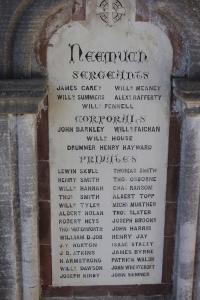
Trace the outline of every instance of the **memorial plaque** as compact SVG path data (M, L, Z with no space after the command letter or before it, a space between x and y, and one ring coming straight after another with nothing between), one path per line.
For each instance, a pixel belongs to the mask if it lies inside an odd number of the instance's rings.
M90 14L86 22L73 22L64 26L52 37L48 51L49 97L49 128L50 170L52 257L53 286L77 286L159 284L162 280L163 252L168 145L170 94L170 78L172 63L172 47L166 35L157 27L149 23L133 22L123 1L101 1L95 13Z

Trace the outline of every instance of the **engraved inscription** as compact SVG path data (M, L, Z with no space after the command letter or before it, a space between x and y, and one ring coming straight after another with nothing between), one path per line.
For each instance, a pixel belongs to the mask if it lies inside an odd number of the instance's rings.
M125 9L122 3L123 3L122 0L103 0L97 8L96 14L100 16L101 20L110 26L112 26L116 23L122 19L122 18L126 13Z
M51 39L52 46L48 51L49 93L49 127L50 161L51 219L52 241L52 270L54 286L84 286L107 285L153 284L161 284L163 251L168 144L170 93L170 76L172 61L172 49L168 38L156 26L145 23L136 23L132 29L125 16L117 25L109 28L99 21L99 15L93 21L93 26L81 24L77 22L64 26ZM123 5L119 7L119 1L102 1L101 5L109 25L113 25L116 15L123 15Z

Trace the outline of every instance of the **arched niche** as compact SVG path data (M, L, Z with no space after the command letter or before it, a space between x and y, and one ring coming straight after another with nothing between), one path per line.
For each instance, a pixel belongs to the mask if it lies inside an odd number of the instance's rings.
M75 116L73 112L79 112L80 107L71 105L67 106L63 103L58 105L58 90L68 86L68 100L76 98L75 92L69 92L69 86L80 89L82 79L78 79L78 83L72 83L72 71L74 66L80 69L82 59L86 59L83 53L88 53L90 46L92 49L101 48L101 32L103 32L103 36L107 36L107 40L111 41L108 52L112 50L112 45L117 49L118 42L116 33L114 27L110 29L111 35L108 34L105 26L100 25L99 20L91 24L87 20L79 23L69 23L56 30L49 30L49 40L44 38L44 43L38 43L39 55L39 60L46 66L48 56L49 92L49 123L50 159L49 157L49 148L42 154L46 161L45 163L40 160L40 168L49 174L50 169L51 185L48 175L45 184L41 182L42 187L41 196L47 198L51 201L51 216L53 220L54 213L58 211L57 202L57 198L55 184L58 180L56 172L54 168L61 170L62 166L58 166L58 161L65 165L70 164L70 170L76 165L75 161L78 157L70 155L63 151L62 147L66 148L64 133L63 138L57 134L62 125L59 126L60 120L71 120ZM148 54L142 51L144 61L147 56L155 57L152 60L153 63L148 66L152 71L156 64L155 70L151 72L158 82L167 86L162 86L163 92L162 98L167 101L162 107L156 105L152 116L161 118L159 122L165 124L162 129L166 144L162 142L162 138L154 144L154 148L159 148L162 144L164 151L164 158L160 158L165 169L159 171L165 177L162 184L163 200L164 205L159 219L163 221L165 213L165 201L167 196L166 213L166 220L170 222L168 216L172 217L172 221L174 225L171 228L168 222L165 226L165 232L166 238L160 244L164 245L164 251L161 245L161 252L165 260L160 269L158 278L153 281L146 282L147 286L140 281L126 281L125 284L130 286L125 289L124 294L131 295L139 293L162 294L167 294L171 292L172 285L171 278L172 278L174 229L175 229L176 200L177 185L172 182L176 178L178 169L172 165L177 162L179 158L174 156L173 149L178 149L179 143L179 122L177 121L176 114L170 114L170 92L171 88L170 84L172 61L172 47L169 39L166 34L157 27L149 23L141 22L132 23L132 32L128 30L127 36L131 37L134 33L139 48L145 49L145 44L148 49ZM50 227L50 213L46 218L47 225L42 240L41 247L42 259L45 263L41 265L42 277L44 284L44 294L49 295L57 295L58 287L60 292L64 295L79 294L79 286L82 285L80 281L67 283L67 280L58 280L60 266L56 269L57 264L59 259L56 255L59 246L55 238L58 229L55 218L51 225L54 232L51 238ZM114 293L121 295L120 287L116 288L115 284L120 282L110 281L103 274L104 281L100 284L93 282L91 286L96 286L99 295L105 295ZM127 43L123 28L121 33L119 22L118 33L122 42L119 47L122 53L126 44L126 48L136 47L131 41ZM107 100L101 103L108 104L108 97L112 98L112 93L108 93L113 84L107 84L97 81L106 94ZM80 289L83 295L89 294L93 295L94 288L88 288L90 285L88 282ZM49 203L42 203L42 217L45 217L45 211L50 212L50 207ZM48 144L47 134L43 132L40 138L41 143ZM75 137L73 143L79 142L83 143L81 135L74 134ZM164 222L156 227L164 232ZM170 151L168 157L168 142L169 124L170 122L169 147ZM90 40L90 36L94 36L96 30L99 30L96 38ZM52 257L55 258L52 278ZM145 109L146 113L151 111L149 104ZM112 175L106 177L109 186ZM166 184L166 178L168 170L168 177L167 190L165 190ZM60 97L65 100L65 92L62 92ZM106 175L111 171L104 166ZM152 47L148 48L147 42L148 38ZM104 71L106 70L105 64L100 64ZM90 10L89 20L91 21L92 12ZM142 35L143 39L140 43L139 35ZM139 112L140 108L138 105L136 116ZM109 132L106 137L111 138L111 134ZM144 85L145 78L140 78ZM56 242L52 249L52 241ZM102 47L106 48L106 42ZM118 81L112 81L119 85ZM68 154L68 160L64 160ZM47 161L50 160L50 168ZM90 63L89 71L92 68ZM176 135L177 140L173 141ZM129 70L130 66L124 70ZM71 84L63 83L67 81ZM56 199L54 203L51 199ZM69 124L65 126L70 128ZM64 249L65 252L70 249ZM171 189L175 188L175 192ZM87 78L85 78L88 85ZM99 111L103 114L102 110Z
M73 1L65 1L61 0L56 2L52 1L28 1L17 6L8 24L5 34L3 56L3 71L2 76L17 78L27 78L43 76L46 74L44 67L46 63L46 49L49 39L56 30L65 24L69 22L72 17L72 13ZM168 34L174 49L176 61L174 71L174 75L183 76L188 73L192 66L189 61L187 62L183 59L188 51L190 52L195 45L196 37L192 38L191 26L188 23L192 11L188 9L185 3L180 7L175 2L172 9L169 4L161 5L156 3L151 5L143 1L137 1L136 6L137 7L136 20L141 21L149 21L155 24ZM189 15L183 20L182 15ZM196 19L195 15L190 18Z
M5 35L4 46L4 57L2 65L4 70L2 77L25 78L46 77L45 60L48 42L52 34L56 32L58 28L67 23L71 17L71 11L72 1L55 1L36 1L27 1L19 5L12 17ZM198 68L194 67L195 46L197 43L197 36L193 31L190 20L197 20L195 13L190 10L186 0L180 4L176 2L157 5L157 0L151 5L138 0L137 5L137 20L149 21L158 25L164 31L169 33L170 39L177 57L178 63L173 74L180 76L193 76L198 73ZM49 199L48 184L48 142L47 133L48 129L47 114L45 110L41 110L38 126L39 137L38 141L39 155L39 183L40 199L42 199L41 192L44 198ZM41 249L41 259L45 261L48 256L47 253L51 254L48 247L48 225L49 227L48 218L42 218L44 224L44 228L43 243ZM43 280L42 285L49 285L51 278L51 270L47 259L46 265L41 268ZM172 197L176 197L177 192L176 185L178 170L174 170L170 166L169 173L174 184L168 192ZM170 136L174 139L178 140L179 134L179 122L177 122L175 111L171 121L171 132L176 134ZM44 216L49 207L47 202L40 203L41 216ZM173 156L171 160L172 164L177 164L178 159ZM173 254L173 246L168 244L168 248ZM173 153L176 148L171 147L170 153ZM171 205L169 208L173 215L174 211ZM47 252L43 251L45 247L48 248ZM42 62L42 68L37 62ZM189 51L190 55L186 56Z

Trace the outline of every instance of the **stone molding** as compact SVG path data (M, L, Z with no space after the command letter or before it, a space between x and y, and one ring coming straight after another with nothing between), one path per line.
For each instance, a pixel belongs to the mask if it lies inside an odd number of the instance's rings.
M0 114L34 114L38 112L38 106L41 101L45 97L47 88L47 83L45 79L18 79L14 80L0 80Z
M23 299L32 300L39 300L40 294L39 260L38 234L38 191L37 187L38 183L37 176L37 141L36 126L37 128L36 115L21 115L17 116L18 155L18 176L19 186L20 210L21 240L21 258L22 278L21 282L23 294Z
M177 99L179 107L179 111L186 112L184 113L200 114L200 81L189 80L187 79L179 78L173 80L173 89L174 95Z
M177 222L176 247L176 252L175 257L176 264L174 268L174 291L175 299L177 300L188 299L186 300L198 299L197 292L200 280L199 269L199 252L196 245L199 245L199 239L197 233L199 230L198 220L199 212L200 180L200 81L193 81L186 79L179 78L173 80L174 95L176 103L176 108L181 116L182 121L181 144L180 183L179 181L178 211Z

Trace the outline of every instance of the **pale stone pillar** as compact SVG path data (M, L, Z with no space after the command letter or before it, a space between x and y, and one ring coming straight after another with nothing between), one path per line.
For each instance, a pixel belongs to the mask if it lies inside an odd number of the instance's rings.
M39 250L38 239L38 228L37 224L38 216L38 208L37 177L37 164L36 141L36 115L24 115L17 117L18 152L18 165L19 187L20 209L21 231L21 238L22 242L21 246L22 254L22 268L23 290L23 299L38 300L40 292L39 289L40 285L39 274L39 263L38 254Z
M17 173L16 150L16 118L10 115L0 115L0 299L5 300L21 300L22 293L20 281L20 253L19 249L20 239L18 218L19 218L18 194L17 187Z
M197 235L196 252L195 270L194 288L194 300L198 300L200 293L200 215L199 213L198 222Z
M36 136L36 114L38 111L38 104L44 98L46 83L42 80L12 80L8 81L0 81L0 165L1 169L0 182L0 282L0 299L5 300L39 300L40 296L39 256L38 235L38 204L37 181L37 159Z
M176 274L175 299L180 300L188 300L193 299L194 273L195 267L195 254L198 214L200 190L200 98L197 94L200 85L193 82L182 80L177 80L175 83L175 94L180 101L178 102L181 106L180 109L183 113L182 136L181 161L179 194L178 205L178 221L176 241L177 241Z

